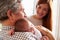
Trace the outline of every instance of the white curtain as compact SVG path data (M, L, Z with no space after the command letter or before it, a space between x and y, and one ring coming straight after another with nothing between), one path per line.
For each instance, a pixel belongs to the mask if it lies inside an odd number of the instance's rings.
M58 0L53 0L53 2L52 9L53 7L52 12L52 19L53 21L52 20L53 32L54 37L55 35L55 40L59 40L59 5Z

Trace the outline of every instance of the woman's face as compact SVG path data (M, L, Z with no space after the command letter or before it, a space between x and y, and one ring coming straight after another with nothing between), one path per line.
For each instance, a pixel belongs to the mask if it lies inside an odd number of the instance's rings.
M48 13L48 4L39 4L41 5L37 5L37 11L36 9L37 13L37 17L41 19Z

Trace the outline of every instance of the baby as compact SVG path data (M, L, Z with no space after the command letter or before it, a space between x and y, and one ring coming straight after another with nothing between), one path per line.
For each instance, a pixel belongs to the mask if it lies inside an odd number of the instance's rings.
M21 19L17 21L16 20L15 27L15 31L18 32L30 32L34 33L34 31L33 27L30 27L28 21L25 19Z
M33 34L32 36L35 35L33 38L37 39L37 40L49 40L49 38L46 36L41 37L39 34L41 34L37 32L37 30L35 28L30 26L30 24L27 19L20 19L16 21L16 23L15 23L15 32L28 32L29 33L29 32ZM10 33L13 33L14 32L13 29L11 31ZM28 34L31 35L31 34ZM37 36L35 37L35 36ZM38 29L38 28L37 28ZM41 28L40 29L41 29ZM42 32L43 32L43 31ZM39 36L39 37L38 37Z
M32 26L31 23L26 19L20 19L16 21L14 27L15 25L15 29L14 29L16 33L17 32L23 32L21 33L27 32L32 34L28 34L33 38L39 40L43 37L42 36L40 32L34 27L33 28L33 24ZM13 32L9 32L11 33L15 32L14 31L11 31Z

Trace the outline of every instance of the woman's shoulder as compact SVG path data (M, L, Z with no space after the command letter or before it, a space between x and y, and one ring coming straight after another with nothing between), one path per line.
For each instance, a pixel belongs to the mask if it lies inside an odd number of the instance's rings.
M33 17L34 15L28 17L26 17L30 20L35 18Z
M33 15L27 18L27 19L33 23L33 24L38 21L34 16L36 15Z

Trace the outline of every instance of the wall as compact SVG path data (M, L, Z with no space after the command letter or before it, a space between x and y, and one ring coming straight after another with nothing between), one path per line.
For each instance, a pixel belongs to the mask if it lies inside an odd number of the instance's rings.
M59 40L59 1L57 0L53 0L53 2L52 9L53 7L52 11L53 9L52 18L53 22L52 20L53 24L52 22L53 26L52 24L53 28L53 35L55 36L55 40Z

